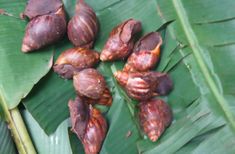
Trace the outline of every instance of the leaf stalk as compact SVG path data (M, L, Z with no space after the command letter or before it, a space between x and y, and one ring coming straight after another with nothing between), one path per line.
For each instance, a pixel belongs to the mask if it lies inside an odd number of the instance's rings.
M9 110L7 106L7 104L2 95L2 91L0 91L0 104L4 113L4 117L12 134L12 136L15 142L19 154L36 154L36 150L35 149L28 133L25 125L19 110L16 108Z

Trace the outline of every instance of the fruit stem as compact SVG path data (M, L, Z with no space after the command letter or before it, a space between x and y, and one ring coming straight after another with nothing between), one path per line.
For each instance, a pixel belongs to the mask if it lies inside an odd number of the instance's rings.
M36 152L29 135L21 115L20 112L17 107L13 109L8 109L7 104L2 95L1 90L0 92L0 104L4 113L4 117L6 121L11 132L13 138L15 142L19 154L36 154Z

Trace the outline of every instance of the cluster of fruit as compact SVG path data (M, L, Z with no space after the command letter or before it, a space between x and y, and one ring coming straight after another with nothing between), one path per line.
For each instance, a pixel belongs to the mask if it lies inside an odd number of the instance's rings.
M87 154L99 152L107 132L107 122L98 109L94 108L93 104L98 104L111 106L112 102L112 96L103 76L93 67L101 61L127 60L123 70L115 72L114 76L118 82L124 89L129 96L134 99L140 101L139 105L139 118L140 124L144 131L152 141L156 141L164 131L170 124L172 120L172 113L170 108L163 100L157 99L153 99L153 97L167 94L172 90L173 84L167 73L153 72L152 70L160 60L160 48L162 44L162 38L158 32L151 32L145 35L135 42L135 35L141 31L142 27L141 22L133 19L129 19L116 26L111 32L109 37L105 44L103 49L100 54L92 49L95 39L99 29L98 19L92 8L82 0L77 1L75 9L75 13L67 25L63 5L60 0L29 0L24 13L30 20L26 28L25 36L23 40L22 51L27 52L33 51L55 42L62 38L67 31L69 39L75 47L64 51L57 59L53 67L54 71L59 74L62 78L73 79L73 84L77 94L76 100L70 100L68 104L72 123L72 130L78 137L81 141Z

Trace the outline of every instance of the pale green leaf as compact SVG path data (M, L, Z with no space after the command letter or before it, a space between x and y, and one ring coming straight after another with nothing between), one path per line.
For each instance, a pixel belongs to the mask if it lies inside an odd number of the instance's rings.
M40 51L28 54L23 54L21 51L21 46L26 24L27 23L25 20L21 20L19 16L21 12L23 12L26 2L26 0L22 0L18 1L15 0L11 1L0 0L0 9L3 9L9 15L0 14L0 61L0 71L1 69L0 78L1 96L5 96L4 100L5 99L9 108L11 109L17 106L21 100L23 98L27 95L32 88L40 79L43 76L48 72L52 64L52 48L50 47L43 49Z
M17 154L16 151L14 143L11 137L11 135L8 129L7 125L8 124L0 119L0 135L1 133L0 138L0 153L3 154Z
M34 144L37 150L37 153L42 154L70 154L72 153L71 150L68 140L69 139L68 134L68 129L67 131L68 125L68 121L66 120L60 124L60 125L54 133L48 136L42 129L38 124L33 118L28 111L23 111L23 115L29 131L32 138L34 142Z

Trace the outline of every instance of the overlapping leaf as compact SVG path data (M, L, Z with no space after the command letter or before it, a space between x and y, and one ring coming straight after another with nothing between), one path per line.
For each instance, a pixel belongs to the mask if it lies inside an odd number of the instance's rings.
M173 78L178 78L175 82L176 85L181 79L184 88L178 91L184 90L180 97L175 98L174 93L179 90L175 89L173 93L167 98L171 104L172 96L178 104L181 98L185 98L195 93L191 91L195 86L198 91L195 96L199 96L197 100L186 106L181 106L183 110L175 113L176 120L159 141L155 144L151 144L146 141L139 141L139 150L146 153L207 153L234 153L234 149L227 149L225 148L235 141L234 128L234 107L231 105L234 100L233 91L234 85L230 82L235 75L228 66L234 66L234 60L228 57L233 57L233 53L229 50L234 47L230 43L234 42L235 37L226 35L226 31L233 31L233 17L228 13L231 9L224 11L225 7L220 7L220 1L193 1L175 0L169 1L157 0L157 7L158 13L162 18L162 22L173 21L167 28L169 32L169 37L182 47L175 51L184 58L180 64L176 65L169 71ZM194 86L188 84L187 80L185 80L185 73L192 79ZM225 6L234 4L234 1L226 1ZM195 112L195 104L202 109ZM209 111L199 115L205 108ZM184 73L178 68L185 67ZM186 120L178 127L183 119ZM196 10L201 13L195 15ZM173 110L176 111L174 105L172 104ZM187 57L183 57L189 53L191 54ZM219 142L216 141L215 137L218 137ZM191 123L188 127L186 123ZM168 44L167 39L164 43ZM191 106L194 106L192 111ZM176 47L175 44L172 48ZM168 56L172 56L170 53ZM193 122L191 118L195 120ZM225 133L223 137L221 135ZM184 111L186 108L187 112Z
M58 77L56 74L50 73L48 77L45 77L34 90L33 94L28 97L24 102L26 107L44 129L48 133L52 133L57 127L60 122L67 118L68 114L68 110L67 103L69 98L74 97L74 90L70 81L64 80ZM100 9L97 13L100 23L100 31L99 35L95 44L95 49L100 52L107 38L111 29L122 21L129 18L133 18L141 20L143 22L144 32L154 31L160 26L157 20L158 17L154 5L154 1L145 2L141 2L136 0L135 2L127 1L121 1L117 3L115 1L111 4ZM71 45L68 40L64 40L56 45L56 53L57 55L61 52L71 47ZM67 10L69 14L73 14L73 8L71 8L71 3L74 3L65 1L65 8L70 8ZM148 8L149 8L149 12L143 14L144 10L143 5ZM96 2L90 1L86 1L93 6L97 5ZM148 17L153 15L156 19L149 21ZM120 8L127 10L124 12L119 12ZM135 14L133 14L133 10L140 10ZM116 63L115 65L121 66L121 63ZM108 78L112 77L112 73L110 73ZM103 72L104 76L106 74L105 69ZM59 105L60 109L56 110ZM112 19L116 16L114 20ZM50 115L50 118L47 116ZM109 64L106 65L109 66ZM54 123L51 122L54 121Z
M49 154L68 154L72 153L69 142L68 143L69 138L67 129L68 127L68 121L66 120L60 124L60 125L54 133L49 136L46 135L44 131L33 118L28 111L23 111L23 116L28 127L28 130L31 132L31 136L34 142L35 146L37 150L37 153L42 154L46 153Z
M1 96L5 96L4 100L6 100L8 107L12 109L18 105L22 98L26 96L32 88L39 80L43 76L47 73L51 66L52 62L52 48L49 47L38 52L33 53L29 54L23 54L21 51L21 47L22 39L24 35L25 25L26 27L26 21L20 19L19 15L24 9L27 0L15 1L17 0L8 2L9 1L0 0L0 9L6 12L0 13L0 43L0 71L1 69L0 78Z
M234 153L234 149L229 147L235 142L234 133L234 94L235 87L233 82L235 75L234 71L232 71L235 61L233 60L234 52L235 35L231 35L234 31L234 22L235 12L233 8L235 4L234 0L226 0L221 6L221 1L217 0L199 0L195 1L183 0L151 0L147 1L131 0L94 1L86 0L90 5L96 9L100 22L100 32L94 48L100 52L112 28L122 21L128 18L133 18L141 20L143 24L143 33L158 30L163 24L166 29L162 28L164 39L161 61L157 70L162 71L169 72L174 82L174 91L167 97L163 97L172 107L174 114L174 122L157 143L152 143L147 139L143 139L140 135L133 114L135 111L130 106L133 102L127 97L116 83L112 76L113 71L122 68L124 62L101 63L99 69L106 78L114 97L114 103L106 116L109 124L109 130L106 139L102 148L101 153L137 153L137 151L147 153ZM70 97L74 97L74 90L70 81L61 79L51 71L35 88L31 94L23 103L47 134L50 134L55 131L58 125L68 117L68 113L67 102ZM56 45L56 54L70 47L72 47L66 39ZM75 1L64 1L65 7L70 17L73 13ZM75 141L71 140L73 146ZM127 135L131 132L131 136Z

